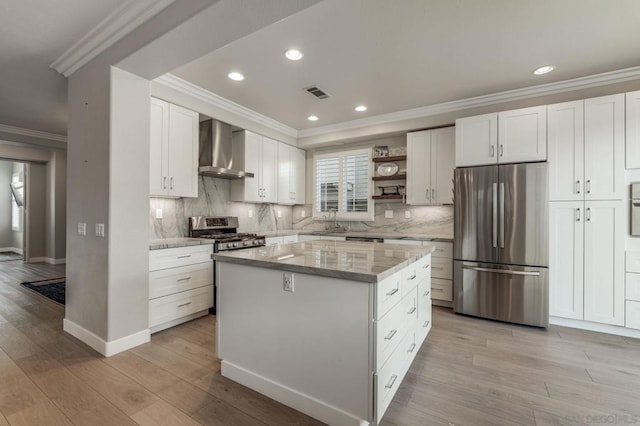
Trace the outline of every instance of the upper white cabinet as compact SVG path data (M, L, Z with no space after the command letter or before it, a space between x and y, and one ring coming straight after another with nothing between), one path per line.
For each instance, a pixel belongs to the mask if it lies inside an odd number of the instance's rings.
M278 143L278 181L277 202L280 204L305 204L305 179L306 175L305 158L305 151L283 143Z
M453 204L453 172L454 168L455 132L453 127L408 133L407 138L407 204L419 205L424 204Z
M551 201L591 200L615 200L624 198L624 156L625 152L624 115L624 95L620 94L548 106L549 181Z
M233 133L234 155L234 168L255 174L253 178L248 177L231 181L230 190L230 199L234 201L275 203L277 199L277 166L278 142L246 130Z
M543 161L547 160L546 127L546 106L540 106L463 118L456 120L456 166L461 167L500 163Z
M498 113L488 114L457 119L455 123L455 166L460 167L491 164L497 163L498 118Z
M198 171L198 147L199 113L155 98L151 98L150 137L150 195L155 196L184 197L197 197L198 187L197 183Z
M640 168L640 91L626 93L626 167L630 169L633 168Z

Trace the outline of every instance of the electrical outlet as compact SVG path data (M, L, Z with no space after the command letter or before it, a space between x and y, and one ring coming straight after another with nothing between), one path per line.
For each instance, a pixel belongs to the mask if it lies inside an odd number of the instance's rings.
M163 219L163 209L161 208L157 208L156 211L156 219Z
M303 210L301 212L301 218L305 218L306 216L306 212L307 211Z
M407 219L409 219L411 216L411 212L408 210L407 209L404 213L404 217Z
M283 275L283 290L289 292L293 293L294 291L294 274L290 272L284 272Z
M97 237L104 237L105 235L105 225L101 223L97 223L95 226L95 232Z
M251 210L248 210L248 218L253 218L253 210L249 209Z
M394 217L394 213L393 210L385 210L385 218L386 218L390 219Z
M78 222L78 234L84 236L86 235L86 223L84 223L80 222L79 224Z
M282 217L282 212L281 210L277 210L277 217L280 218Z

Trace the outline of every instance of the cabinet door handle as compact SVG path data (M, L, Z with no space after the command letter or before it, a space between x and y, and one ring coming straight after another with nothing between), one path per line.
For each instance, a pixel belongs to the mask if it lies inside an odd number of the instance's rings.
M436 196L436 193L434 188L432 188L432 198L431 196L432 200L435 200Z
M415 349L417 345L414 343L412 343L408 351L408 353L412 353Z
M193 255L189 254L187 255L185 255L177 256L178 259L189 258Z
M580 222L581 219L580 208L577 208L576 211L576 222Z
M579 194L580 194L580 180L577 180L576 183L576 193Z
M428 327L429 323L428 319L423 325L423 327L426 327L424 328Z
M586 184L585 187L586 193L590 194L591 190L590 192L590 180L586 180Z
M496 146L492 145L490 147L490 157L493 158L495 154L495 147Z
M500 144L500 157L503 157L504 155L504 145L502 144Z
M592 209L588 208L586 210L586 221L591 221L591 210Z
M396 335L397 331L396 329L392 329L389 334L383 339L387 340L390 340Z
M173 182L174 178L172 176L170 179L170 188L171 190L174 189Z
M407 313L407 315L410 315L414 313L417 309L415 306L411 308Z
M387 296L391 296L397 293L399 290L398 288L394 288L394 289L387 293L386 294Z
M427 187L426 192L426 199L429 200L430 200L430 191Z
M390 389L392 388L398 376L393 374L390 380L385 387L385 388Z
M427 264L423 266L423 269L427 269L431 266L428 264Z
M188 302L186 303L185 303L178 305L178 308L184 307L189 305L193 302Z
M408 281L414 280L415 279L417 275L415 274L413 275L412 276L408 278Z
M166 179L167 179L165 175L163 178L163 189L164 189L168 188L166 186Z
M426 297L429 295L429 291L428 290L424 292L423 296Z
M177 280L178 282L187 281L191 279L191 276L189 276L187 277L181 278Z

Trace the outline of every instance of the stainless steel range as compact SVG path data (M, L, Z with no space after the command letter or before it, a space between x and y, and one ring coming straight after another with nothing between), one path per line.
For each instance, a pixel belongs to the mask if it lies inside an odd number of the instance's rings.
M265 246L265 237L255 234L237 232L238 224L238 217L211 217L199 216L199 217L189 217L189 237L196 238L204 238L213 240L213 251L216 252L242 249L247 248ZM213 307L208 311L215 316L217 304L216 267L214 260L214 296Z

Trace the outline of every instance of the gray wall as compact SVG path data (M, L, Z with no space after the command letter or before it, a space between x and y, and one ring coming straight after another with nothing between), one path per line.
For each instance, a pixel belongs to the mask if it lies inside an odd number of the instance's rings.
M26 220L27 244L28 256L27 261L34 261L39 262L43 261L46 256L46 242L47 238L46 227L46 215L47 211L46 194L47 189L46 164L32 163L26 165L25 175L26 185L25 214Z
M66 258L66 200L66 151L52 152L51 160L47 164L46 170L47 174L47 216L46 229L47 239L46 252L48 258L58 260Z
M23 249L24 242L23 238L24 234L24 223L23 224L19 231L12 231L13 237L13 243L12 247L21 250ZM23 163L15 162L13 164L13 173L18 173L22 182L24 182L24 169L25 167ZM24 213L22 213L23 216L21 220L24 222L24 217Z
M13 233L11 227L12 197L9 185L12 176L13 168L12 162L4 161L0 161L0 248L9 248L13 247Z

